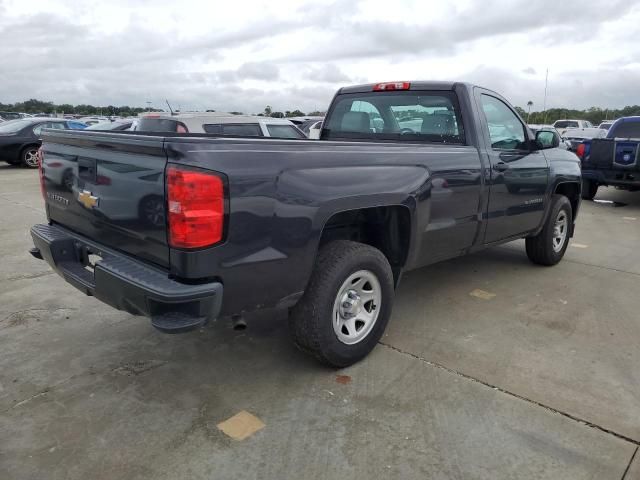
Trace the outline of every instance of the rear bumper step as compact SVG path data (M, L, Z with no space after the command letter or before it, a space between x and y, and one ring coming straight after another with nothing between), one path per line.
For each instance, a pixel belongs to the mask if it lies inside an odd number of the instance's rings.
M32 226L31 233L35 247L29 251L34 257L43 259L66 281L86 294L92 296L113 307L133 314L150 317L153 325L165 333L177 333L190 330L205 324L207 320L218 316L222 303L223 285L218 282L194 285L181 283L168 277L166 272L133 259L117 251L110 249L57 225L39 225ZM92 263L93 255L100 259Z

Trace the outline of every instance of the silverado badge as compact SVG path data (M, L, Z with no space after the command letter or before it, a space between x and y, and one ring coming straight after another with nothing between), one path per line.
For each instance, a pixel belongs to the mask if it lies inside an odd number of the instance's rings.
M78 194L78 200L86 209L91 209L97 206L99 201L98 197L92 195L90 191L84 190Z

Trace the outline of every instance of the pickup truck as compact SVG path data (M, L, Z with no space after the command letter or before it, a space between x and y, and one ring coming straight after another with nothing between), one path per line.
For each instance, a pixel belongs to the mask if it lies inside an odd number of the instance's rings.
M640 116L621 118L615 121L608 130L605 138L599 139L586 140L577 146L576 153L581 160L583 181L582 192L582 199L592 200L595 196L599 186L611 186L632 191L640 190Z
M329 366L344 367L362 359L376 346L390 318L395 291L404 272L520 238L526 238L526 254L535 263L549 266L561 261L572 235L580 203L581 174L577 156L557 147L559 138L543 130L534 135L507 101L496 93L467 83L424 82L395 82L344 87L334 95L319 140L223 137L204 134L48 131L41 149L40 178L49 223L32 226L33 256L44 260L69 283L113 307L150 318L153 326L168 333L200 327L210 318L237 317L260 308L288 309L291 334L296 345ZM71 168L73 178L62 181L57 169Z

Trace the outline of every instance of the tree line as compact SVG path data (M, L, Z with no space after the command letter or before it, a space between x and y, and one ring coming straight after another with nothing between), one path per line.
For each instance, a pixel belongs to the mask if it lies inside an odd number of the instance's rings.
M34 114L42 113L49 114L97 115L118 116L124 117L131 116L136 116L140 113L147 111L163 112L163 109L125 106L97 106L85 104L74 105L70 104L57 104L50 102L34 99L30 99L23 102L18 102L11 104L5 104L0 102L0 111L15 112ZM273 111L271 106L267 106L259 115L277 118L284 118L302 116L306 114L299 109L283 111ZM316 111L308 114L311 116L322 116L323 112ZM242 116L243 112L235 111L229 113ZM215 112L215 110L207 110L207 112Z
M74 105L70 104L57 104L35 99L30 99L26 101L9 104L0 103L0 111L5 111L35 114L39 113L54 114L99 115L120 116L124 117L135 116L145 111L153 111L160 112L164 109L123 106L97 106L85 104ZM585 119L596 125L605 120L610 120L627 116L640 115L640 105L626 106L620 109L603 109L595 106L585 110L558 108L551 108L544 111L532 111L533 102L528 102L525 108L519 106L515 108L524 120L531 124L550 124L559 119ZM275 111L268 105L257 115L278 118L286 118L304 116L323 116L325 112L315 111L306 114L299 109L282 111ZM230 113L239 115L244 113L235 111ZM206 110L211 113L216 110Z
M574 119L587 120L596 126L605 120L613 120L621 117L634 116L640 115L640 105L626 106L620 109L604 109L597 107L593 107L583 110L560 108L551 108L544 111L530 111L534 103L530 102L527 105L527 110L519 106L515 107L516 110L525 121L530 124L551 124L560 119Z

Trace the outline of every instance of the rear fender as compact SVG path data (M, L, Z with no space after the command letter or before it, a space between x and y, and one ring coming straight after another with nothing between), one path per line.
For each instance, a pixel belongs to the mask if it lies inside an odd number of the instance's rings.
M414 248L416 227L416 197L426 197L429 186L430 173L426 167L410 165L391 166L346 166L312 169L300 169L284 171L279 175L277 182L277 197L280 201L275 205L275 219L289 219L295 217L307 220L304 225L282 221L282 231L275 224L274 235L286 235L290 242L293 236L298 238L302 247L297 253L295 262L298 278L296 283L304 288L311 275L323 229L328 220L337 213L380 206L402 205L411 211L411 238L409 244L409 252ZM292 227L290 231L285 226Z

